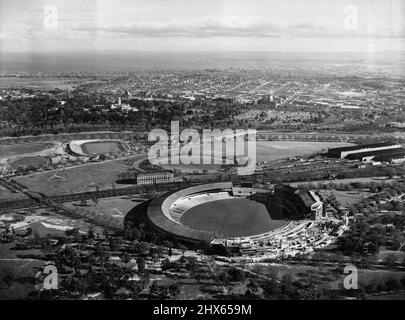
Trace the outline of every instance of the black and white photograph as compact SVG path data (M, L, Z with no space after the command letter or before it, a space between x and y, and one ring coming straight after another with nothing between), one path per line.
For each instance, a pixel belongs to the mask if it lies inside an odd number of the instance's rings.
M405 1L397 0L0 0L0 300L61 300L130 300L156 319L172 316L177 319L220 316L255 316L255 303L279 300L305 300L337 300L351 303L355 300L405 300Z

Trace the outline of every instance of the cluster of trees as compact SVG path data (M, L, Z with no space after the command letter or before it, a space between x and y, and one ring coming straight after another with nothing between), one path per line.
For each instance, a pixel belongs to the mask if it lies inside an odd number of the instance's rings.
M151 285L149 289L149 293L153 296L160 298L160 299L171 298L175 297L180 294L181 290L181 285L177 282L167 285L159 285L158 282L154 281Z
M240 282L245 280L247 278L246 277L245 273L241 270L233 267L226 270L218 272L215 276L216 281L226 284L230 283L231 282Z
M384 242L386 234L386 229L381 226L373 226L363 219L359 219L352 224L350 230L345 233L344 237L339 238L339 242L340 248L345 255L352 255L356 253L361 255L370 254L375 254L379 252L379 248Z
M319 300L331 298L329 292L325 289L308 281L293 281L289 275L285 275L279 283L275 280L268 280L262 283L261 285L265 299L274 300L274 299L281 300L288 300L292 299L297 300Z
M193 257L188 257L182 256L176 261L172 261L167 258L162 261L161 266L162 271L167 272L165 271L172 270L178 272L182 270L183 269L189 271L193 274L196 272L198 267L196 259Z
M405 191L404 185L400 183L385 184L377 185L375 183L364 184L360 187L367 187L375 189L381 188L381 192L354 204L349 208L352 214L358 214L355 222L351 226L350 231L346 232L340 240L340 247L346 255L350 255L355 253L364 255L375 254L379 252L379 248L383 245L393 250L397 250L401 247L405 240L403 232L405 225L405 217L398 213L403 212L405 208L399 199ZM398 197L397 201L392 198Z
M56 97L48 95L40 95L30 98L15 100L7 99L0 102L0 118L3 122L3 135L15 136L26 135L35 135L46 133L70 132L114 128L137 128L141 130L149 130L154 127L166 128L172 120L179 120L187 127L203 124L212 125L221 124L225 121L232 121L233 116L239 114L245 110L244 106L237 103L209 101L170 101L158 100L148 101L137 99L132 99L126 102L133 108L124 111L119 108L110 108L112 101L98 94L76 93L70 95L62 94ZM202 111L197 113L196 109Z
M117 233L104 232L103 241L97 236L92 228L85 234L79 233L77 229L67 230L64 236L54 237L40 237L36 235L30 238L33 245L41 249L44 259L54 262L58 269L59 275L63 275L58 290L52 292L50 297L47 292L42 298L79 298L92 293L101 293L104 298L111 299L131 298L136 299L150 295L161 298L169 298L177 296L180 292L180 284L176 283L168 285L162 285L156 282L151 282L150 275L146 267L147 259L156 262L165 256L165 250L161 247L137 240L131 242L123 238ZM179 260L179 264L189 270L195 266L195 260L182 256ZM121 263L116 263L109 258L113 255L118 255ZM135 273L139 276L139 280L131 280ZM51 244L51 238L57 239L57 243ZM137 265L137 272L132 268ZM168 253L171 255L171 248Z

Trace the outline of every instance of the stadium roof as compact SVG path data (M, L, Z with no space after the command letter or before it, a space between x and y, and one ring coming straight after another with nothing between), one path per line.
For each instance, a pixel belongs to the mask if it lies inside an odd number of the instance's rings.
M386 154L378 156L373 159L373 161L386 162L398 159L404 159L405 157L405 151L404 153L392 154Z
M394 149L390 149L373 151L369 151L352 154L349 154L346 158L350 159L354 158L357 159L365 157L374 156L390 155L399 154L405 154L405 149L403 148L396 148Z
M364 144L359 145L343 147L333 148L329 148L328 151L331 152L341 152L357 150L361 149L376 148L390 146L394 146L398 145L399 147L399 144L395 142L384 142L380 143Z
M316 201L314 200L309 192L310 191L303 191L298 193L301 199L306 207L311 208L311 207Z
M154 176L170 174L172 172L166 171L151 171L147 172L137 172L137 174L139 177L146 176L154 175Z

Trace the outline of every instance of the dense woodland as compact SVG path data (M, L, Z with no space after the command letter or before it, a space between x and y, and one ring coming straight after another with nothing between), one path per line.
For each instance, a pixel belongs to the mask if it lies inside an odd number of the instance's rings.
M62 94L58 96L40 95L35 97L17 100L7 99L0 101L0 119L2 119L2 136L36 135L44 133L76 132L83 131L113 129L121 130L129 129L148 130L155 127L164 128L170 125L171 120L179 120L184 126L195 127L202 125L206 128L213 127L244 127L243 120L233 120L233 116L237 115L246 110L246 106L240 104L223 101L200 100L196 101L162 101L158 100L150 101L132 99L124 102L129 104L132 110L111 109L112 101L100 95L79 94L69 95Z

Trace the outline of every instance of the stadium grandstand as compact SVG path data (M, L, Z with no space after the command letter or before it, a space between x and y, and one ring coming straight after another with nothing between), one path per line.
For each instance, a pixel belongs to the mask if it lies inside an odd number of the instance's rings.
M299 219L308 218L313 220L317 220L321 218L323 213L323 204L319 197L312 191L308 190L302 190L296 189L287 185L275 185L273 195L268 198L267 205L270 211L280 216L288 215L289 219Z
M396 164L400 163L405 162L405 153L394 153L390 154L386 154L377 156L372 160L375 162L385 163Z
M346 159L363 161L364 162L369 162L374 160L379 157L382 157L379 159L390 159L394 157L398 157L400 158L405 156L405 149L403 148L397 148L393 149L389 149L374 151L362 152L358 153L350 154L346 157ZM389 161L381 161L384 162L391 162Z
M350 155L367 152L375 152L384 150L388 150L399 149L402 147L400 144L393 142L383 142L381 143L365 144L353 146L334 148L329 148L326 156L334 158L345 158Z
M246 253L260 243L264 242L274 244L274 237L287 236L302 229L312 220L319 219L322 215L323 204L319 197L312 191L300 190L284 185L275 186L274 193L267 189L234 187L232 182L222 182L188 187L162 195L151 201L147 208L147 217L152 226L159 232L176 241L182 241L196 246L208 248L220 247L227 250L237 247L238 252ZM254 195L261 195L260 199L265 201L254 201ZM278 217L272 210L284 213Z

